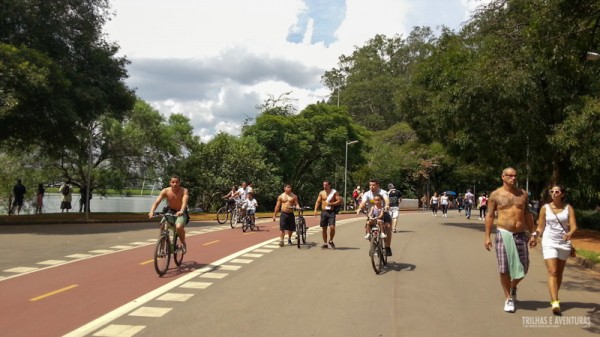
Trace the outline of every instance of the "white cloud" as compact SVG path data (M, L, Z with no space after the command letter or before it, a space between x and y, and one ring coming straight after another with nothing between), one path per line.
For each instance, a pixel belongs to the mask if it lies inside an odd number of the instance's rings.
M186 0L167 1L161 0L111 0L117 16L104 27L109 39L121 45L121 53L130 60L128 85L136 89L137 94L165 115L180 113L190 118L196 134L206 141L220 131L238 135L241 122L256 115L255 106L261 104L270 95L276 97L285 92L291 92L299 111L307 105L327 98L329 92L320 84L320 77L325 71L335 67L340 56L349 54L377 34L406 36L415 25L437 26L443 24L456 29L468 16L468 12L482 1L472 0L233 0L208 1Z

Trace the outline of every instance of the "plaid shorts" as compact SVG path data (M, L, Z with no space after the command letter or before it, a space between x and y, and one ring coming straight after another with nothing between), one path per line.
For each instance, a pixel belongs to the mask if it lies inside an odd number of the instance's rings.
M507 255L503 240L502 235L498 229L495 236L495 242L496 254L498 262L498 269L501 274L509 273L509 271ZM519 232L517 233L513 233L513 237L519 254L519 258L524 268L525 273L527 273L529 265L528 241L524 232Z

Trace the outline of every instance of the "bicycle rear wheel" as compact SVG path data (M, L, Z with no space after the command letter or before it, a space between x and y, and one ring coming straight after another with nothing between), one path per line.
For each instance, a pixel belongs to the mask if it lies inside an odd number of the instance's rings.
M174 240L174 245L173 258L174 260L176 265L179 266L182 264L183 256L183 246L179 239L179 238L176 234Z
M222 206L217 212L217 220L219 224L223 224L228 220L229 214L227 206Z
M159 276L163 276L167 271L169 266L170 260L170 243L168 237L165 235L161 235L158 240L156 244L154 256L154 263L155 269Z
M380 273L382 269L382 263L381 256L382 254L379 236L375 234L371 240L370 253L370 255L372 266L376 274Z
M302 244L306 244L307 231L306 222L303 216L301 216L299 217L300 223L300 231L301 235L300 236L302 240Z

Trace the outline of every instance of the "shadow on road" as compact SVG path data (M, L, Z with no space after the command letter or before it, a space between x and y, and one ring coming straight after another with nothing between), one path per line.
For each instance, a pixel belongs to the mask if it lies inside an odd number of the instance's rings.
M483 223L472 222L470 223L443 223L442 225L462 228L476 230L481 232L485 232L485 227Z
M396 272L403 271L413 271L416 269L416 265L412 264L393 262L395 261L388 261L386 267L382 272L382 274L391 271L398 271Z

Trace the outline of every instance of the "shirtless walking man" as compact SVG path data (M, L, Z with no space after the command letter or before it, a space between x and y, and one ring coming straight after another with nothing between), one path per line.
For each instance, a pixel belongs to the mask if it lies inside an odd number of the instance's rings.
M280 222L280 241L279 245L284 247L284 237L286 230L288 234L288 244L291 245L292 244L291 240L292 234L295 229L295 217L293 212L294 208L298 209L299 205L297 196L292 192L292 188L290 184L285 184L284 191L277 199L276 205L274 209L273 220L275 223L278 211L281 211Z
M504 312L515 312L515 303L517 295L517 284L524 278L529 266L528 235L533 229L533 217L528 208L528 197L527 192L517 187L517 171L510 167L503 170L502 177L503 186L491 193L488 202L488 212L485 219L485 247L489 252L492 246L491 233L494 222L494 214L497 210L498 216L496 223L495 247L500 275L500 280L505 296Z
M187 212L187 208L189 196L187 189L180 186L181 182L179 176L173 175L170 180L170 187L165 188L162 190L153 204L148 215L152 218L156 209L164 198L167 202L168 212L175 214L176 218L175 224L177 232L183 246L183 253L185 254L187 250L185 238L185 230L184 228L188 221L189 217Z
M335 249L335 245L333 241L335 235L336 215L334 208L342 204L342 200L336 190L331 188L331 182L326 180L322 182L324 190L320 192L316 201L314 211L314 216L317 216L317 212L320 206L321 212L320 226L322 229L322 234L323 242L322 249L327 249L329 244L333 250ZM329 226L329 242L328 239L327 229Z

